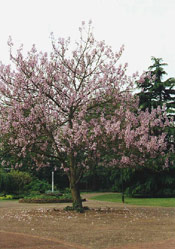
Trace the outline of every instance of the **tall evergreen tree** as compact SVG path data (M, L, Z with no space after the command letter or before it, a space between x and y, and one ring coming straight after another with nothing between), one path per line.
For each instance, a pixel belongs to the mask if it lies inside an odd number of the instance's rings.
M144 73L139 81L137 83L137 87L142 90L140 91L142 92L138 93L140 104L140 108L146 111L147 107L150 112L152 108L156 108L159 106L162 108L164 104L166 106L166 110L169 114L169 116L173 116L175 119L175 78L169 78L165 80L164 79L165 75L167 74L163 67L167 65L167 64L162 62L162 58L158 58L152 57L153 64L149 67L147 72Z

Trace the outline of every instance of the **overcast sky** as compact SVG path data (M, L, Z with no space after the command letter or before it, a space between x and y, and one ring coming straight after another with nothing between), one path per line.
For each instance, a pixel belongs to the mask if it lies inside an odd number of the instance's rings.
M128 75L137 71L141 74L143 70L146 70L151 63L151 56L160 57L168 64L166 71L168 72L168 77L175 77L175 0L0 0L0 60L8 64L9 53L7 43L8 37L11 36L17 47L22 43L27 50L31 49L32 44L36 44L37 48L44 51L49 51L50 47L50 33L53 32L55 37L71 37L73 41L77 39L79 34L78 29L82 21L88 22L91 18L94 28L94 33L97 40L105 40L107 44L112 45L114 51L118 51L122 44L126 45L122 58L122 62L129 62Z

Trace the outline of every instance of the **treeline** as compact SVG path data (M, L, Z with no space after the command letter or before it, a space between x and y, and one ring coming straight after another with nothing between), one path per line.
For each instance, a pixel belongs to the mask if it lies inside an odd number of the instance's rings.
M162 170L156 171L150 168L124 169L119 169L113 168L113 169L101 167L97 167L95 171L89 171L83 175L79 185L82 191L109 191L120 192L124 191L125 194L130 196L137 197L175 197L175 171L174 167ZM16 198L21 197L29 193L33 194L42 193L52 189L51 185L52 177L51 170L48 166L48 168L42 169L36 173L30 173L26 171L16 170L12 170L8 172L1 168L0 173L0 191L1 195L8 194L12 194L16 196ZM69 187L69 183L66 175L59 171L55 171L54 177L55 183L55 190L63 190Z

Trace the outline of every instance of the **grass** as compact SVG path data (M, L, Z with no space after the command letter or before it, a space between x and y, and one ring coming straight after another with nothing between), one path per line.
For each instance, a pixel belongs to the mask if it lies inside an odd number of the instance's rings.
M152 206L170 207L175 207L175 198L136 198L126 197L125 195L125 204L135 205ZM112 193L110 194L98 195L90 198L91 200L104 201L120 203L122 203L121 193Z

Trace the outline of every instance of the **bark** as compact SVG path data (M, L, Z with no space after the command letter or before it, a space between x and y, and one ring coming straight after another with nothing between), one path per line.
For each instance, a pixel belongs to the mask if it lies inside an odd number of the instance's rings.
M76 209L82 209L82 200L81 200L79 188L77 179L76 174L76 166L74 164L74 160L73 155L71 159L70 172L69 179L70 183L70 187L73 201L73 208Z
M73 202L73 208L76 209L82 209L82 201L80 196L80 192L77 184L71 184L71 191Z

